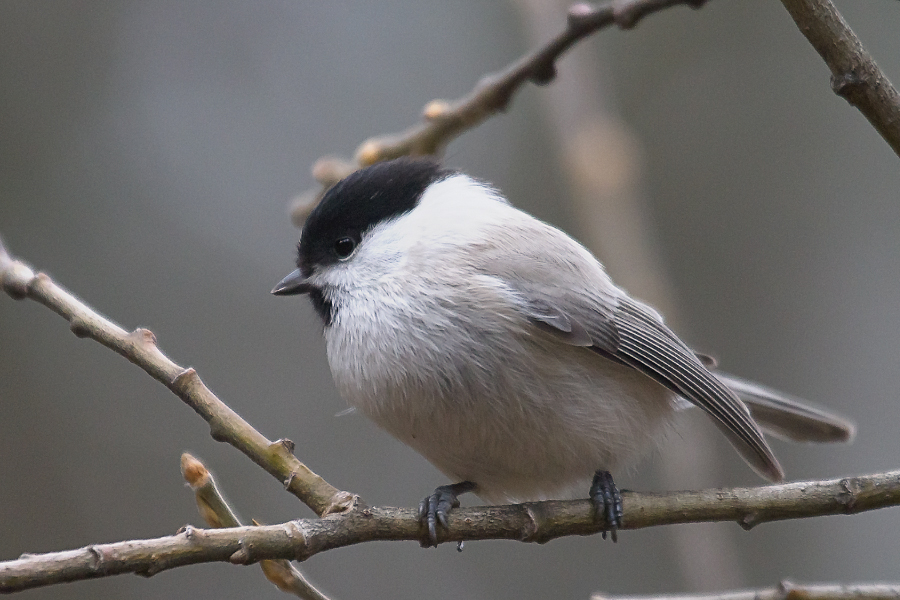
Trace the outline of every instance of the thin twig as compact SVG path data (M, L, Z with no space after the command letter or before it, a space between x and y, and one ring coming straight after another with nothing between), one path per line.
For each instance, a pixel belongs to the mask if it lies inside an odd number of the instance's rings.
M676 5L686 5L699 9L707 0L614 0L597 6L584 3L575 4L569 8L565 29L543 45L521 57L500 71L484 76L468 94L454 101L434 100L428 103L423 110L423 121L401 132L373 137L360 144L355 153L355 163L332 157L321 157L313 167L313 176L323 187L302 194L293 202L291 213L293 222L300 227L325 190L360 167L403 156L440 155L451 141L464 132L477 126L493 115L505 111L515 93L528 81L541 85L549 84L556 76L556 61L576 43L596 32L614 24L622 29L632 29L646 16Z
M900 584L806 584L783 581L776 586L767 588L719 592L718 593L657 595L653 596L635 596L595 594L591 596L591 600L896 600L900 599Z
M200 515L209 526L215 528L227 528L238 527L243 525L220 492L213 476L203 463L189 453L183 453L180 462L182 475L194 493Z
M292 454L293 443L285 439L271 442L213 394L202 382L194 369L181 367L164 355L157 346L154 334L146 329L139 328L130 333L102 316L51 280L46 274L33 272L26 264L11 257L0 242L0 287L14 299L30 298L44 305L67 320L73 333L79 337L92 339L122 355L162 383L199 414L209 424L212 438L229 443L284 483L285 487L320 516L347 509L352 501L351 495L336 489L306 467Z
M645 16L676 5L701 6L706 0L621 0L593 6L581 2L569 8L566 28L543 46L528 53L501 71L484 76L469 94L453 102L433 101L424 110L425 121L403 132L371 138L360 145L356 153L357 161L363 166L407 155L438 154L451 141L465 131L478 125L487 118L506 109L515 93L528 81L541 85L549 84L556 76L556 62L560 56L581 40L606 27L616 25L623 29L631 29Z
M0 592L10 592L53 584L127 573L149 576L161 571L190 564L221 561L245 565L265 559L289 559L304 560L320 552L364 542L395 540L423 541L424 533L414 508L367 507L357 504L353 510L319 519L302 519L278 525L209 530L189 527L170 537L94 545L76 550L23 557L0 564ZM737 521L745 530L769 521L831 515L852 514L900 504L900 471L825 481L800 482L754 488L716 489L659 494L623 492L624 514L623 529L637 529L660 525L703 522ZM456 542L466 540L503 539L542 543L564 536L593 534L606 529L606 522L597 518L589 500L539 502L513 505L454 509L449 516L449 530L439 532L439 542Z
M209 526L216 528L225 528L238 527L243 526L220 492L212 475L203 463L188 453L183 453L181 459L181 470L184 478L194 492L199 511ZM329 598L313 586L298 569L285 559L266 559L259 562L260 566L267 579L282 591L292 594L304 600L329 600ZM260 526L255 520L254 525Z
M845 99L862 113L896 153L900 157L900 95L863 46L861 42L835 7L829 0L781 0L785 7L791 15L800 30L824 60L832 72L831 85L834 92Z

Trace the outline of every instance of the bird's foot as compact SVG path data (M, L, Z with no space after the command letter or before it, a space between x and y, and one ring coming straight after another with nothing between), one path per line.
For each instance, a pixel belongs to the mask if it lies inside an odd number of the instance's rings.
M423 541L422 547L436 547L438 543L437 536L437 524L439 523L444 529L448 529L448 514L451 509L460 506L458 495L468 492L474 491L476 487L474 483L468 481L464 481L459 483L437 487L431 495L423 499L419 505L418 516L421 524L427 527L428 533L427 541Z
M617 531L622 525L623 512L622 497L610 473L600 470L595 473L589 493L590 499L594 507L595 514L598 518L602 518L606 521L611 540L617 543ZM607 531L603 531L602 536L604 540L607 536Z

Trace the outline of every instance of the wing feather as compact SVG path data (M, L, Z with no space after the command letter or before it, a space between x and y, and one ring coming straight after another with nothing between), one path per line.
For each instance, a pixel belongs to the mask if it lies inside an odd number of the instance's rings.
M553 332L560 341L572 345L587 347L610 359L638 370L707 412L750 466L767 480L783 480L783 471L746 406L735 393L706 368L699 358L666 326L655 311L623 295L616 298L614 306L594 298L587 298L570 292L554 299L538 292L529 284L506 281L515 292L530 319L543 329Z
M768 479L783 480L783 472L757 424L753 420L747 408L734 392L709 371L680 339L659 321L653 319L653 313L634 301L622 298L615 320L620 340L616 355L626 363L643 372L707 412L716 422L742 456L755 470Z

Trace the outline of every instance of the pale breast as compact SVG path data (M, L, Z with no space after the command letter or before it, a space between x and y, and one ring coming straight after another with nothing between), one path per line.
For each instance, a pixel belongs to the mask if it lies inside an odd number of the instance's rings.
M420 297L412 297L410 283L391 289L391 284L344 300L338 310L333 325L326 330L329 361L336 384L346 399L387 431L422 454L453 481L470 480L479 485L479 495L488 501L519 500L555 497L586 480L598 469L613 470L626 466L651 449L672 412L672 394L642 374L608 360L587 349L563 345L508 307L500 292L489 287L467 286L464 293L443 287L431 288L421 281L412 287L421 291Z

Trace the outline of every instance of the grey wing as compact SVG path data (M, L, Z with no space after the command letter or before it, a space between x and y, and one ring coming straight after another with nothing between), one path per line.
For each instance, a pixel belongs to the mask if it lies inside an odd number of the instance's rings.
M558 298L552 298L533 290L527 290L520 286L514 287L522 299L522 305L528 317L541 328L552 333L560 340L570 345L589 347L601 346L605 348L617 345L618 341L615 330L609 326L613 315L612 308L606 309L605 305L601 304L591 307L585 303L578 303L581 310L572 310L576 303L562 301Z
M596 302L570 294L555 298L549 298L520 287L513 286L524 300L527 313L541 328L555 330L560 340L566 343L587 347L610 359L640 371L707 412L747 463L764 478L776 481L784 479L783 471L746 407L733 391L708 370L688 347L665 326L652 309L621 295L612 302Z

